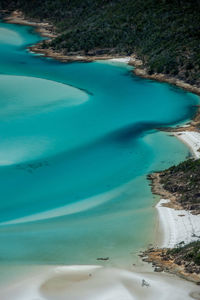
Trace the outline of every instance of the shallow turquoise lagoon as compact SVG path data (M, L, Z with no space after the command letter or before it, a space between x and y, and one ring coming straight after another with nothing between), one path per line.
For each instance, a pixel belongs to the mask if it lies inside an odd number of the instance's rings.
M0 23L0 185L1 190L0 213L0 264L96 264L96 257L110 257L109 264L120 266L131 265L136 258L138 252L154 240L155 224L155 212L153 207L155 203L146 176L150 172L166 168L185 159L189 154L188 149L176 139L165 133L160 132L155 129L162 126L172 126L188 120L194 115L198 98L194 95L168 85L146 80L133 76L131 67L118 63L105 62L65 64L30 53L25 48L42 39L29 27Z

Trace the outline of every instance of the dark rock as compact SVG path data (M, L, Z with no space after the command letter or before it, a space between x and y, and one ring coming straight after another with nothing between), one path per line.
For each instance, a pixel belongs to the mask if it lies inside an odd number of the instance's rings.
M161 267L156 267L154 270L154 272L161 272L165 270Z

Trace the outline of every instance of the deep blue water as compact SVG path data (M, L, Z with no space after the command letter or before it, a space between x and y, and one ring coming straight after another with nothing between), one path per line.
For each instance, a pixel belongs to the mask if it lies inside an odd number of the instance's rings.
M30 53L26 50L27 46L35 43L41 39L30 27L0 23L0 186L1 190L0 213L0 258L2 263L81 264L96 263L96 257L110 257L109 264L122 265L133 261L137 252L153 240L155 229L155 212L153 207L155 203L146 176L149 172L166 168L185 159L188 154L188 149L176 139L165 133L160 132L155 129L162 126L172 126L190 119L195 113L194 105L198 104L198 97L168 85L138 78L131 73L132 68L121 63L102 62L65 64Z

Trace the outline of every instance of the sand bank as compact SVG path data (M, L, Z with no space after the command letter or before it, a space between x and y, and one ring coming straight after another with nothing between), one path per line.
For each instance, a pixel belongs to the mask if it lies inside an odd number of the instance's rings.
M189 282L185 282L172 275L143 272L144 273L135 273L121 269L111 268L106 268L99 266L72 266L56 267L45 266L41 267L36 267L32 273L29 270L27 278L18 278L16 281L2 287L0 292L1 300L30 300L34 299L41 300L62 300L66 299L75 300L142 300L153 300L157 299L161 300L170 299L173 294L173 300L185 299L200 299L198 287Z

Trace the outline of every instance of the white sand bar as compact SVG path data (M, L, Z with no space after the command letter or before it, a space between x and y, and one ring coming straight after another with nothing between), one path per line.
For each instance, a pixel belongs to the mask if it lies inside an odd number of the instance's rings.
M164 274L159 274L151 272L135 273L125 270L113 268L106 268L99 266L76 266L56 267L44 266L34 270L33 274L29 271L25 278L18 278L16 282L7 286L3 286L0 290L0 299L3 300L87 300L162 300L172 299L170 295L173 295L173 300L178 300L182 299L187 300L192 299L191 295L198 295L199 288L190 282L184 281L172 275Z
M200 239L200 215L192 215L189 211L181 210L177 210L170 208L161 206L170 200L163 199L162 198L156 207L158 211L159 215L159 225L162 230L162 234L163 238L162 239L161 246L164 247L171 248L182 242L186 244ZM183 142L188 145L192 152L195 158L200 158L200 151L199 153L200 145L200 133L191 131L184 131L179 133L175 133L175 136L179 138Z

